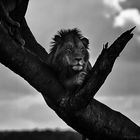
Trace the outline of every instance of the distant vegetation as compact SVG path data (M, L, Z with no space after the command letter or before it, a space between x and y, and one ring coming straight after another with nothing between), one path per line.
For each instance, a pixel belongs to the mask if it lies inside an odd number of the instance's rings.
M35 130L33 131L10 131L0 132L0 140L81 140L81 135L75 132L69 131L57 131L45 130L43 131Z

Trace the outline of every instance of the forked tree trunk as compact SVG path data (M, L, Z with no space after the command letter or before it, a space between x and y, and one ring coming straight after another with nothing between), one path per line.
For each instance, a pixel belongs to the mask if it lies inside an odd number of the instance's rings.
M38 44L27 25L25 18L21 24L20 31L22 35L26 42L25 49L20 46L11 38L1 23L0 26L0 62L7 67L22 77L33 87L41 93L44 98L46 102L56 113L60 118L64 120L67 124L80 133L92 140L93 139L109 140L110 139L114 140L127 139L140 139L140 128L134 123L129 119L120 113L113 110L93 98L104 82L111 71L114 63L116 59L120 53L129 41L133 36L132 32L134 28L123 33L110 47L106 44L92 69L87 78L83 86L77 91L70 96L66 96L65 91L54 75L50 67L46 63L47 58L48 54L42 46Z

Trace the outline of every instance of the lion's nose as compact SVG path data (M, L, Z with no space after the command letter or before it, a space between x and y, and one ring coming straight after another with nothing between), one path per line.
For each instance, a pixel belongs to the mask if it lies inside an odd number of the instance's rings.
M77 61L81 61L83 59L80 57L76 57L75 60Z

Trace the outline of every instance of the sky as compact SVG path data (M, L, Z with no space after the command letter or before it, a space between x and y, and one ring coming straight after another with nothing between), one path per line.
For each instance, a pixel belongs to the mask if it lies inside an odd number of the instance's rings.
M30 28L38 42L48 51L49 51L51 39L55 35L58 30L63 29L69 29L77 27L82 31L83 35L89 39L90 43L89 48L90 57L90 61L93 65L96 60L102 49L103 45L107 42L110 44L121 34L128 29L133 28L131 27L136 26L133 39L129 42L124 50L116 61L112 71L105 82L96 95L95 98L96 99L107 105L111 108L116 110L122 113L139 125L140 125L140 1L138 0L40 0L42 1L34 0L30 0L30 1L26 15L27 22ZM42 96L34 89L24 80L20 77L1 64L0 65L0 130L8 130L37 129L49 128L56 129L64 129L69 128L46 104Z

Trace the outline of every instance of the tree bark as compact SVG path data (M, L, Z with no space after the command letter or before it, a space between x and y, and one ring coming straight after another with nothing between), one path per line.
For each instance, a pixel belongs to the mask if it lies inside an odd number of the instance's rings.
M70 126L77 131L85 136L90 139L111 139L115 140L124 139L140 139L140 128L134 123L129 119L120 113L111 109L110 108L94 99L92 98L97 92L104 82L108 75L111 71L114 63L117 57L131 38L133 37L132 31L133 29L127 31L120 36L110 47L106 44L102 52L98 58L94 66L88 76L82 87L71 96L66 95L66 92L56 78L52 70L46 62L48 54L35 39L26 23L25 18L21 24L20 31L22 35L26 42L25 48L20 47L9 35L6 29L0 23L0 62L13 71L25 79L32 86L41 93L44 98L46 102L57 114L61 118Z

